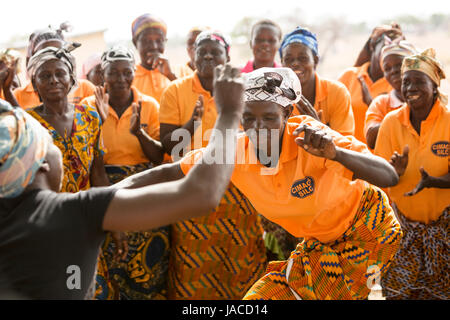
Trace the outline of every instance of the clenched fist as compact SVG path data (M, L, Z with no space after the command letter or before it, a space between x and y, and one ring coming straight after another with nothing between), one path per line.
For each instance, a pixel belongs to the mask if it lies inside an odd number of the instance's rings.
M229 64L217 66L214 71L214 98L218 112L222 114L236 114L240 116L242 115L244 102L244 82L239 69L233 67Z

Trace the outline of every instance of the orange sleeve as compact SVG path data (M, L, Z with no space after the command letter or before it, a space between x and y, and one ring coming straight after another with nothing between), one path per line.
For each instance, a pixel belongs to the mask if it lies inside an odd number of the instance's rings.
M189 174L188 173L196 163L198 163L201 159L205 150L205 148L201 148L189 152L187 155L180 160L180 165L181 169L184 174L185 175Z
M160 138L160 134L159 111L159 105L157 101L153 98L147 100L142 102L142 107L145 107L147 110L147 121L148 127L147 125L146 132L154 139L159 140Z
M387 104L389 101L388 95L380 95L373 100L368 109L366 113L365 123L364 128L364 134L367 135L368 129L375 125L377 125L381 123L386 114L387 108Z
M177 88L174 84L171 84L164 92L161 98L159 116L159 122L169 124L181 126L183 124L181 120L181 113Z
M82 80L78 80L80 84L82 96L80 97L83 99L90 96L95 94L95 85L90 82L91 81L80 79Z
M349 92L345 86L339 83L334 84L336 85L329 85L329 96L330 106L333 108L331 113L329 116L329 126L343 135L354 135L355 127L355 122L353 112L351 105L351 97Z
M355 73L354 70L356 68L348 68L350 69L346 69L338 78L338 81L342 83L348 88L350 84L350 82Z

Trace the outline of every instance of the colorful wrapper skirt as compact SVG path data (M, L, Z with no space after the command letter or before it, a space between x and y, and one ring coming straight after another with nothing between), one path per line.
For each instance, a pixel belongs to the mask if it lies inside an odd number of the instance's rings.
M446 208L438 219L427 224L409 220L393 205L396 212L404 234L400 244L400 247L393 260L386 274L382 279L383 293L387 299L435 300L436 299L448 300L450 296L449 253L449 241L448 237L449 229L449 221L450 207Z
M371 288L375 284L379 284L381 278L386 271L399 245L402 233L400 226L390 205L386 194L378 188L370 185L363 194L361 202L350 228L338 240L328 243L322 243L315 239L306 239L300 243L287 261L274 261L269 264L265 276L255 283L245 296L244 300L282 300L301 299L308 300L312 299L327 300L353 300L367 299Z
M267 265L265 249L258 214L248 200L232 183L226 191L218 207L208 215L177 223L172 226L171 252L169 274L169 299L221 300L242 299L244 295L256 280L262 276Z
M97 284L104 284L97 287L96 298L99 299L145 300L154 299L167 299L167 278L169 258L169 247L170 227L169 226L142 232L126 232L128 247L128 253L125 260L118 262L114 261L115 244L112 240L111 236L108 232L106 239L102 248L106 267L102 272L97 272ZM148 169L152 166L148 164L141 164L134 166L115 166L107 165L105 168L111 183L116 183L129 176Z

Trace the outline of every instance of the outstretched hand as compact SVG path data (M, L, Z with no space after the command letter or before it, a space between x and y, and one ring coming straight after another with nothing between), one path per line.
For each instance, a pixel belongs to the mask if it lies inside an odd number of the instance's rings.
M140 100L139 103L133 103L132 106L132 115L130 121L130 133L134 135L138 135L141 128L141 113L142 103Z
M389 163L393 166L397 173L399 177L403 175L407 167L408 161L409 150L409 146L407 145L403 148L403 153L400 155L396 150L390 159Z
M242 115L244 103L244 82L239 68L233 67L229 64L217 66L214 70L214 97L217 109L220 114L236 114L240 116Z
M432 178L424 169L422 166L420 169L421 176L421 180L419 182L413 190L404 194L404 196L412 196L423 190L423 189L431 186Z
M194 121L201 121L204 111L204 98L201 94L196 102L191 118Z
M304 137L299 137L295 138L295 142L301 147L309 153L315 156L321 157L329 159L335 159L337 152L337 148L331 136L330 136L324 131L318 128L316 128L303 124L296 128L293 134L297 136L304 132Z
M107 84L105 82L105 87L100 86L96 86L94 93L95 95L95 99L97 110L101 118L103 124L106 120L108 115L109 109L109 95L110 94L106 93L106 88Z

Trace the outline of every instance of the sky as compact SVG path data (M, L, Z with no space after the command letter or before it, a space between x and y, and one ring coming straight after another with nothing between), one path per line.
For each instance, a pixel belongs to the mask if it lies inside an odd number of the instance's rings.
M245 16L253 16L273 18L279 16L296 8L300 8L309 23L314 22L328 16L342 18L349 22L366 22L370 26L374 26L382 20L404 14L408 14L426 17L434 13L450 14L450 1L440 0L426 0L426 6L423 0L376 0L372 2L365 0L312 0L308 1L298 0L193 0L188 1L162 0L157 1L153 0L140 1L134 0L119 1L115 0L77 0L73 1L41 0L31 0L2 1L2 16L0 20L0 44L9 41L13 36L30 34L33 30L43 28L50 24L56 27L63 21L70 21L74 28L72 33L80 33L103 29L108 29L105 36L107 41L122 40L130 38L131 23L139 15L145 13L152 13L164 19L168 26L168 37L175 36L185 36L190 28L197 25L204 26L209 26L227 33L231 32L235 24Z

